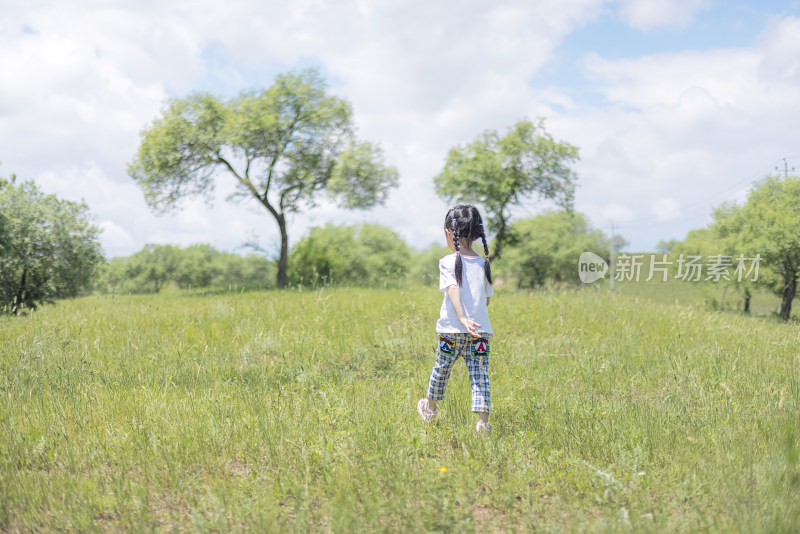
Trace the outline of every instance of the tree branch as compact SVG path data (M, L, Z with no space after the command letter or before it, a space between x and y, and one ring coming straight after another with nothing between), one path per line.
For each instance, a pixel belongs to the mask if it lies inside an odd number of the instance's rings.
M301 188L301 184L296 184L287 188L281 193L280 198L279 204L281 212L285 212L286 208L285 203L286 196L291 192L297 190Z
M263 199L267 201L267 196L270 188L273 176L274 168L281 155L283 155L286 150L294 132L297 124L300 118L300 112L296 111L295 115L286 132L282 147L274 153L271 161L268 167L268 173L266 185L263 195ZM266 138L264 144L268 144Z
M264 197L261 196L248 176L250 164L252 160L248 159L248 162L245 176L240 175L226 159L219 155L217 157L219 162L226 166L229 171L234 175L236 179L250 191L252 195L262 203L278 222L280 218L280 214L270 203L265 193Z
M240 182L244 184L245 182L244 178L240 175L230 163L218 153L216 156L216 161L222 164L227 167L227 168Z
M273 176L273 170L278 158L278 152L273 157L271 162L268 168L268 173L266 185L264 189L263 196L263 200L267 202L269 189L270 189Z

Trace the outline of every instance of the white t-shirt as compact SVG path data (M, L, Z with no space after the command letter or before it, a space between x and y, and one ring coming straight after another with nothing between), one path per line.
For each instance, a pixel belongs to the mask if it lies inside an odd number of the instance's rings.
M487 298L493 296L493 287L486 278L484 269L485 261L481 256L462 256L462 284L460 288L460 295L466 317L471 319L482 326L477 331L488 334L492 334L491 326L488 313ZM437 333L467 333L468 331L460 322L446 290L450 285L457 285L455 274L455 267L456 253L444 257L439 260L439 289L444 292L444 297L436 327Z

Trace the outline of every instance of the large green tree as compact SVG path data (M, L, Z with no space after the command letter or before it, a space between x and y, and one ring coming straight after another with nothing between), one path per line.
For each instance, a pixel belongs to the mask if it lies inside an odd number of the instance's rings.
M495 235L493 256L499 258L503 248L511 239L510 226L510 210L533 196L552 200L568 210L572 209L577 174L568 165L578 160L578 149L566 142L554 140L545 130L543 120L533 121L524 118L508 129L506 135L501 137L495 130L486 131L471 143L450 150L443 171L434 178L436 193L448 203L457 202L478 204L486 210L491 230Z
M98 237L101 230L91 224L87 206L83 203L61 200L52 195L43 194L33 182L18 183L13 175L10 179L0 179L0 311L5 310L15 315L23 308L35 309L39 304L51 302L58 298L76 297L89 287L94 270L103 260Z
M174 208L181 198L198 195L212 197L216 177L223 173L235 180L238 196L252 197L268 211L278 225L281 241L277 278L279 286L287 283L288 240L287 215L314 206L322 191L344 208L363 209L385 202L389 189L398 185L398 174L395 168L384 166L382 150L376 145L356 140L351 107L347 101L329 94L325 82L314 69L277 76L273 85L263 91L246 91L228 101L207 93L196 93L185 98L169 100L163 112L143 134L137 156L129 168L129 173L144 191L147 202L154 209L162 212Z
M797 292L797 286L800 275L800 178L794 177L781 178L776 176L767 176L753 187L744 205L726 204L716 209L711 229L718 238L720 244L724 249L747 258L761 257L757 282L770 288L781 297L780 316L787 321L791 315L792 304ZM738 263L735 256L731 262L735 268ZM753 262L748 262L748 269Z

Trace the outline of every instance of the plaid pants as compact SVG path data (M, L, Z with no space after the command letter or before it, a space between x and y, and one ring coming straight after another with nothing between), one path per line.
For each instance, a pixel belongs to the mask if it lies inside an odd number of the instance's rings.
M460 356L464 358L470 377L472 396L472 412L490 412L490 386L488 372L490 336L483 334L478 339L467 333L448 333L439 335L439 341L436 360L431 373L427 394L428 398L439 401L444 398L447 383L454 363Z

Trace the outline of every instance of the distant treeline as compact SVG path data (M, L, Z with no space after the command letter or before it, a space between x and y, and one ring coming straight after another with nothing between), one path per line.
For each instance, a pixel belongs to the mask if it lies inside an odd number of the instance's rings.
M437 259L450 252L446 247L432 246L422 252L414 252L399 235L384 226L368 225L340 226L330 225L312 229L309 235L296 244L290 253L289 285L296 287L314 287L338 285L377 287L396 286L412 281L428 285L438 280ZM275 275L278 262L258 254L242 255L219 251L206 243L184 247L169 245L148 245L133 255L114 258L100 266L95 276L94 290L103 293L153 293L166 288L185 289L215 288L224 289L267 289L276 287Z
M158 292L168 286L183 289L219 287L235 287L239 289L264 289L274 285L276 263L256 254L244 256L220 251L207 244L198 244L182 248L174 245L148 245L140 251L127 257L117 257L100 266L95 281L95 290L102 292L143 293Z
M438 281L438 259L451 252L447 247L433 244L420 252L409 246L399 234L386 227L374 224L346 225L328 225L314 228L290 250L288 275L289 286L314 287L336 285L371 287L394 287L411 284L435 285ZM94 288L102 292L157 292L168 286L181 289L206 288L263 289L275 287L276 262L259 255L244 256L219 251L209 245L194 245L183 248L171 245L149 245L131 256L114 258L100 267ZM608 237L598 230L591 228L583 215L577 213L551 212L534 218L517 222L510 229L513 238L506 247L502 258L492 263L495 278L518 288L531 288L551 283L578 283L577 258L587 249L608 257ZM482 252L482 246L477 246L476 251Z

